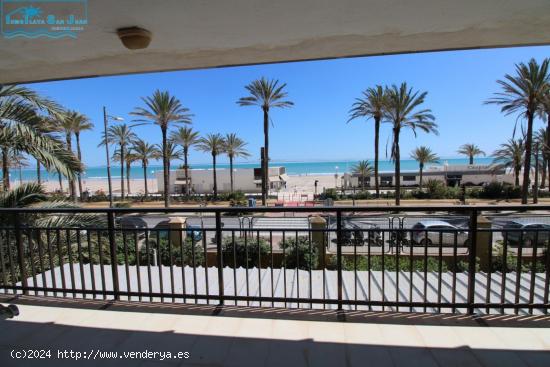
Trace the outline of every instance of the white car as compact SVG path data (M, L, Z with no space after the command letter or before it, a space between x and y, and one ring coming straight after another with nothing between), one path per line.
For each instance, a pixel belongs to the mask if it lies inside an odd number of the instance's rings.
M419 244L425 246L433 246L431 245L439 246L440 242L444 246L454 246L456 236L456 242L457 246L468 246L469 240L468 235L468 231L444 221L436 220L431 221L427 220L425 221L420 221L413 225L411 229L412 234L411 239L414 244Z

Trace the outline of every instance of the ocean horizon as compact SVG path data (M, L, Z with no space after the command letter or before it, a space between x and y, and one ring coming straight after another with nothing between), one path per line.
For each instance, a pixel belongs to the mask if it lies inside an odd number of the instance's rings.
M285 166L287 175L327 175L336 173L341 174L352 171L353 166L359 161L349 160L343 160L341 161L296 161L292 162L274 161L270 163L270 166ZM86 167L82 177L84 179L107 179L107 170L106 166ZM441 159L439 163L433 163L426 165L425 169L435 166L452 165L462 165L470 163L467 158L450 158L448 159ZM21 179L24 181L31 181L37 179L36 170L28 167L21 170ZM418 170L418 162L411 159L401 160L401 171L407 171ZM393 172L394 168L394 164L389 160L379 160L379 172ZM130 172L130 177L133 179L143 178L143 168L139 165L133 165ZM57 173L41 170L41 177L43 181L58 180ZM235 163L233 168L259 168L259 162L247 162L245 163ZM154 178L156 172L162 170L162 164L156 164L148 167L148 178ZM117 178L120 179L120 166L114 163L111 167L111 174L113 179ZM493 161L491 157L475 158L475 164L489 164ZM212 164L192 164L190 169L212 169ZM20 176L20 172L16 169L10 171L10 176L12 180L19 180ZM216 168L229 168L229 163L219 163ZM173 170L180 166L179 162L173 162L171 168Z

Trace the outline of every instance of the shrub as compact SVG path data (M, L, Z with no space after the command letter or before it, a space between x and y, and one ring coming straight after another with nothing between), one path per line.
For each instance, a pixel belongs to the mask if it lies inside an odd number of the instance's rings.
M218 195L218 199L222 201L228 201L241 202L245 204L246 204L246 197L243 192L239 191L236 191L232 193L223 193Z
M140 250L140 265L154 264L154 255L156 250L158 260L162 265L169 266L170 264L178 266L204 266L205 262L205 256L203 247L200 241L192 241L191 237L187 237L184 241L181 247L174 244L170 245L167 235L159 238L159 245L157 245L157 239L149 239L149 252L147 252L147 248L144 244Z
M515 187L509 184L493 181L483 187L480 193L480 198L493 199L510 199L519 198L521 194L521 191L519 187Z
M251 268L260 266L261 257L264 257L269 254L270 248L266 239L262 237L250 238L227 236L222 239L222 249L224 266Z
M317 248L314 242L310 244L309 237L305 236L299 236L298 238L294 237L285 239L285 241L281 243L281 246L284 250L283 266L287 268L297 268L305 270L316 269L318 264L318 257Z

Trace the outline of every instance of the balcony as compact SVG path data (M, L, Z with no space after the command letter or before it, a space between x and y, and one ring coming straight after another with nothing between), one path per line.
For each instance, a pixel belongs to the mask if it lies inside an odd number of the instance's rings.
M176 363L202 365L339 365L344 358L351 365L362 365L366 359L376 358L378 365L409 366L412 359L422 365L432 364L545 366L549 363L548 348L549 227L527 228L509 224L550 221L547 206L451 207L216 208L126 209L0 209L5 222L2 228L0 301L18 304L22 315L4 322L0 348L9 352L37 348L61 353L68 351L79 352L70 357L56 355L52 360L82 358L99 360L117 358L117 363L160 363L160 354L148 356L143 352L189 352L189 360L174 357ZM50 223L63 223L62 218L84 214L92 217L95 225L77 227L36 225L35 217L50 218ZM454 228L427 228L418 231L417 223L450 223ZM128 216L141 217L143 221L122 220ZM155 225L153 218L164 218L164 225ZM295 215L290 218L283 215L290 210Z
M10 219L0 230L4 245L0 254L2 266L1 290L8 293L47 297L227 305L235 306L331 309L342 311L379 311L484 314L546 314L548 309L550 218L541 213L549 208L536 206L520 212L514 207L454 207L360 208L208 208L146 209L1 209L1 214ZM37 227L29 217L30 213L58 220L75 215L87 215L99 224L77 227ZM164 224L149 228L150 214L165 218ZM543 223L539 225L513 226L509 223ZM141 217L142 221L124 221L128 216ZM296 217L283 217L290 210ZM419 230L418 223L429 223Z

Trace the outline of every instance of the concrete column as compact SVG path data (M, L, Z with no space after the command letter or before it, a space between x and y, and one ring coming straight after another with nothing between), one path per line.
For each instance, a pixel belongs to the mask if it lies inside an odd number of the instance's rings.
M185 239L186 237L186 217L169 217L169 221L168 225L170 230L169 237L173 248L179 248Z
M325 264L327 239L326 232L320 231L319 230L327 230L327 221L323 218L319 216L310 217L310 228L315 231L311 232L312 244L317 248L318 256L318 269L322 269Z
M481 215L477 216L477 225L478 231L476 235L476 254L479 259L480 270L486 272L490 272L491 268L489 260L490 260L491 238L490 232L486 231L480 231L478 230L489 229L491 228L491 221L485 217Z

